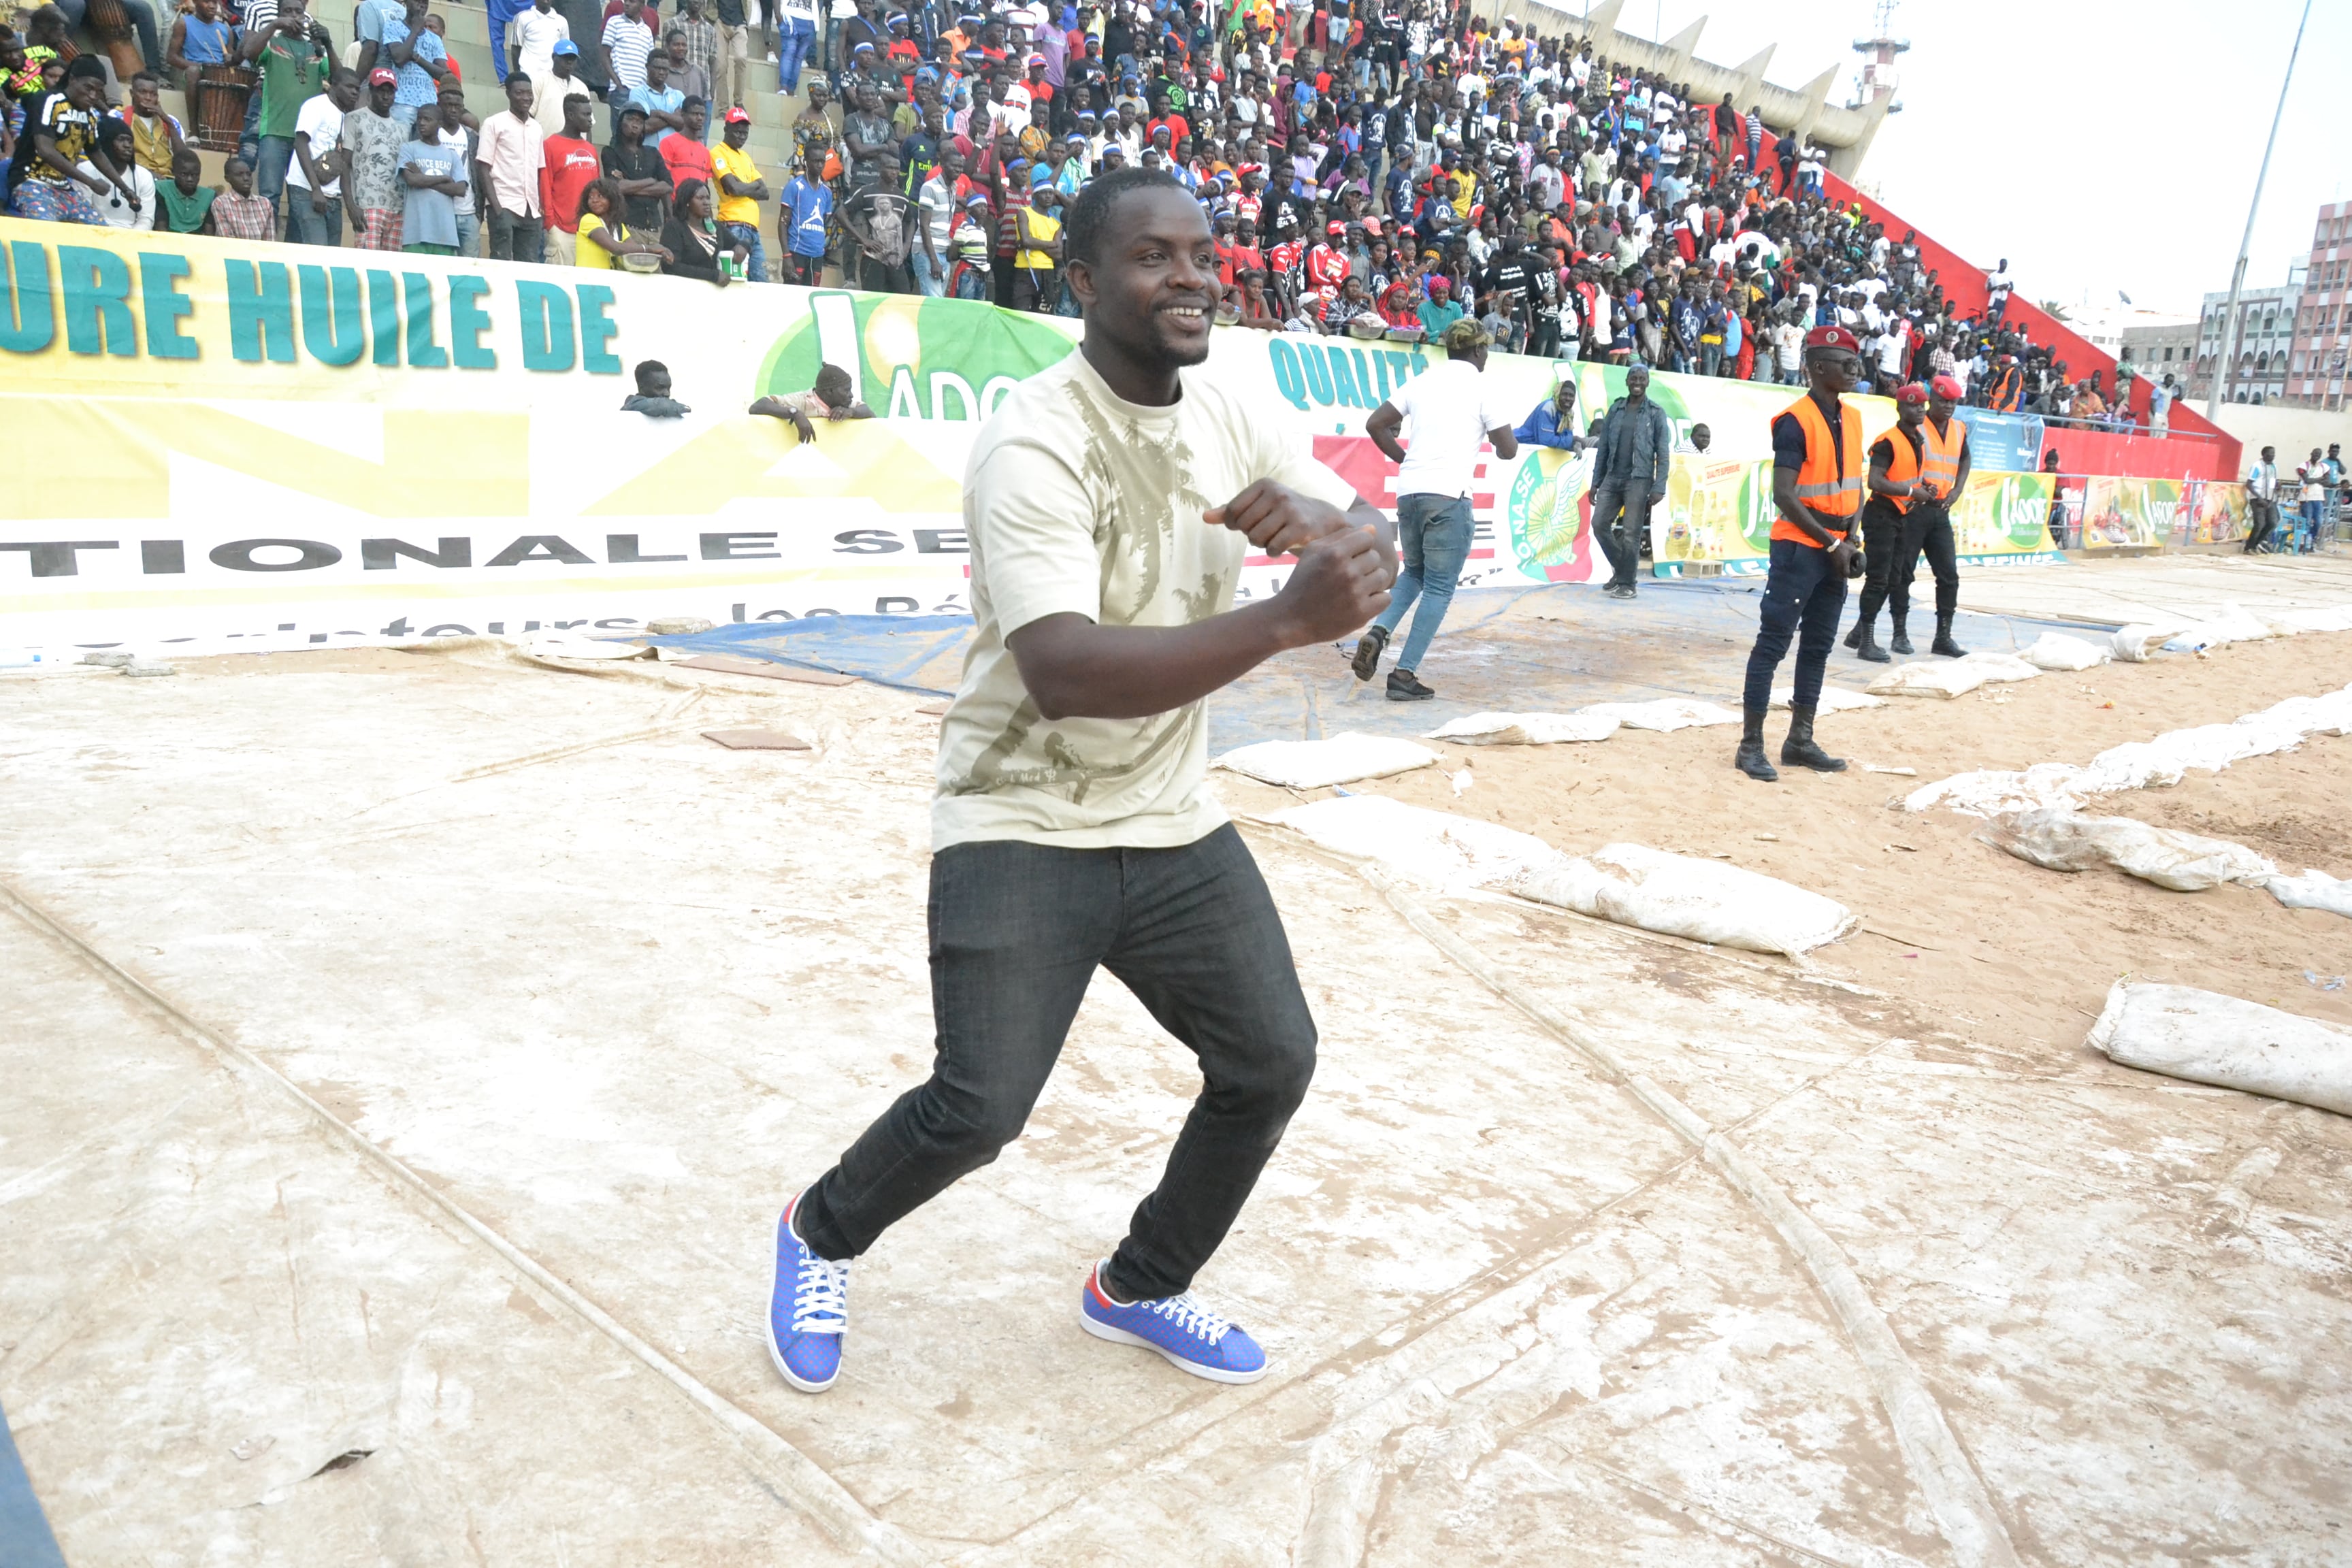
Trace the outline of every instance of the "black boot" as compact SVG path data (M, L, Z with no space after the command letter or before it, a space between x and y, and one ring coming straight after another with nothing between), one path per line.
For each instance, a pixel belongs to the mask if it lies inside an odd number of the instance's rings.
M1745 774L1760 782L1777 782L1779 774L1765 754L1763 735L1765 711L1759 709L1747 709L1744 713L1743 735L1735 757L1735 766Z
M1888 647L1892 653L1907 656L1914 652L1914 647L1907 636L1907 611L1893 611L1890 640Z
M1377 670L1379 661L1389 639L1388 630L1377 625L1371 625L1360 636L1350 661L1353 672L1359 681L1369 681Z
M1857 657L1862 660L1873 662L1890 662L1890 654L1876 644L1871 626L1865 623L1859 630L1861 634L1859 643L1854 645Z
M1951 637L1951 628L1954 617L1951 613L1938 613L1937 619L1937 631L1930 649L1936 655L1951 658L1964 657L1967 650Z
M1790 729L1780 752L1780 762L1822 772L1844 771L1848 765L1844 760L1829 756L1815 742L1812 734L1815 709L1792 706Z

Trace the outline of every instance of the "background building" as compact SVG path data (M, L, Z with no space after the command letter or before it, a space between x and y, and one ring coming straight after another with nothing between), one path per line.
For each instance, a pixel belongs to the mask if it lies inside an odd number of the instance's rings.
M2323 205L2318 211L2303 292L2296 313L2284 397L2291 405L2337 411L2346 405L2347 349L2352 349L2352 288L2347 284L2352 265L2352 201Z
M2121 346L2137 372L2160 383L2168 373L2179 386L2190 384L2200 327L2197 318L2183 317L2168 322L2126 326L2121 334Z
M2241 292L2239 317L2226 350L2222 341L2229 301L2228 290L2205 294L2200 313L2196 373L2190 384L2192 401L2206 396L2209 376L2219 367L2223 402L2276 403L2285 393L2290 349L2294 337L2298 304L2304 292L2305 262L2299 259L2290 266L2286 284Z

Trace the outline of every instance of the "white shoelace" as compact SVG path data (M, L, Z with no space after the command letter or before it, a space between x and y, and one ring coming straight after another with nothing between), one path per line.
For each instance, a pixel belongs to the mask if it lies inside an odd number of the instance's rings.
M792 1328L793 1332L840 1333L845 1332L845 1291L849 1270L849 1262L829 1260L810 1253L803 1257L799 1266Z
M1219 1342L1231 1326L1231 1322L1204 1305L1189 1290L1180 1295L1139 1304L1213 1345Z

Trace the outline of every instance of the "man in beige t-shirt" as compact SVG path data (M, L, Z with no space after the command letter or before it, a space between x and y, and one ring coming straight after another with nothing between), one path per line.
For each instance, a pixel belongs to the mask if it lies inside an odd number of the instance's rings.
M929 916L937 1045L932 1077L904 1095L780 1216L769 1328L771 1356L793 1387L819 1393L839 1373L848 1264L893 1224L1018 1137L1097 967L1108 968L1199 1060L1205 1085L1125 1241L1090 1273L1079 1298L1082 1327L1098 1338L1150 1349L1193 1374L1225 1383L1255 1382L1267 1367L1257 1342L1191 1294L1193 1274L1219 1247L1307 1088L1317 1039L1277 912L1248 852L1206 785L1205 696L1279 651L1345 637L1384 607L1396 566L1389 523L1306 449L1206 379L1182 373L1205 359L1217 279L1211 233L1190 193L1167 174L1134 169L1092 181L1067 220L1067 279L1087 319L1082 347L1009 395L975 441L964 483L977 631L940 741ZM1297 567L1273 597L1231 608L1245 556L1296 554Z

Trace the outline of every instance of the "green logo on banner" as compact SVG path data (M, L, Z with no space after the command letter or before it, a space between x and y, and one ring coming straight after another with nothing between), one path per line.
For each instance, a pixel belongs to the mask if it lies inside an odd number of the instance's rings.
M784 332L771 348L758 374L755 395L782 395L809 390L822 363L834 363L852 374L860 398L887 418L981 420L1019 383L1058 362L1076 346L1076 336L1051 318L1015 314L976 301L815 289L810 294L811 316Z
M1548 568L1573 563L1581 524L1580 503L1591 464L1573 454L1549 447L1538 447L1520 465L1505 504L1506 521L1517 564L1525 574L1543 578Z

